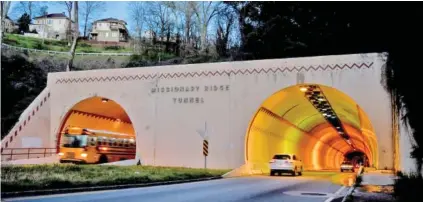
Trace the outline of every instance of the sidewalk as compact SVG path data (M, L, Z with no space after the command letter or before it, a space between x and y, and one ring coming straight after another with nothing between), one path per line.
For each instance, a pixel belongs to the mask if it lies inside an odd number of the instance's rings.
M373 172L363 173L362 180L363 180L361 184L364 185L377 185L381 186L388 185L393 185L394 183L395 175L393 174L384 173L375 171L376 172Z

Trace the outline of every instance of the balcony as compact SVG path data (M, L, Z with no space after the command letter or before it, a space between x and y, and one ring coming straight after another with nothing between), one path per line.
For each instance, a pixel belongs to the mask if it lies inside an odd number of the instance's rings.
M118 30L119 29L126 30L126 27L124 25L118 24L111 24L110 26L110 30Z

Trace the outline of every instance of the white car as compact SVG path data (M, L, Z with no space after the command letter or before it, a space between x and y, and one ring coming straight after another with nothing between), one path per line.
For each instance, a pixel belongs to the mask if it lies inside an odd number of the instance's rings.
M276 174L274 173L278 173L280 175L283 173L289 173L293 175L293 176L297 175L297 174L301 176L303 171L303 165L302 161L298 159L296 155L286 154L276 154L269 163L270 165L270 175L272 176Z
M340 167L340 170L341 172L348 171L354 172L354 168L355 169L353 164L349 161L343 161Z

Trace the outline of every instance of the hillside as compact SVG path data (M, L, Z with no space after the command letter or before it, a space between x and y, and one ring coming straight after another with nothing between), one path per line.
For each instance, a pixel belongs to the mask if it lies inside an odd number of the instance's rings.
M66 41L52 40L46 40L48 39L43 40L39 38L30 37L21 35L13 34L5 34L3 41L3 43L13 46L41 50L45 50L54 51L65 52L69 51L70 47L68 45ZM117 53L132 53L132 49L128 48L110 45L111 46L99 47L95 47L87 43L83 42L79 42L75 52L92 53L110 52Z

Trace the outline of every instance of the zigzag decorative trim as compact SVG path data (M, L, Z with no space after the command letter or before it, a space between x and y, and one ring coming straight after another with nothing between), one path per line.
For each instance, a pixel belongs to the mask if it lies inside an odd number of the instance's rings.
M149 80L157 78L162 79L187 78L217 76L245 75L259 74L276 73L295 72L306 71L304 72L323 70L323 71L330 70L341 69L339 70L358 68L356 69L368 68L372 67L374 63L373 62L367 63L360 63L362 64L354 63L352 65L346 64L339 65L339 64L334 65L318 66L311 66L313 65L307 67L303 66L299 67L294 66L293 68L284 67L270 68L247 69L229 70L204 71L198 72L190 72L170 73L148 74L144 75L144 74L137 75L117 76L95 77L69 78L62 78L56 80L56 84L79 83L105 82L122 81L145 80Z

